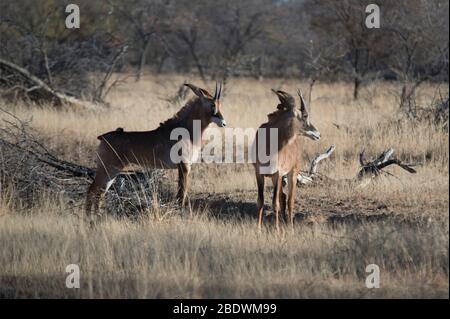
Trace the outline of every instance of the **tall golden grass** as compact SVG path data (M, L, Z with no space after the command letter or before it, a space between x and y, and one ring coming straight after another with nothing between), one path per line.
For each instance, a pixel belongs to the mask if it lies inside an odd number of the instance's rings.
M90 230L77 216L82 215L81 209L70 207L58 197L43 194L34 207L20 211L14 209L14 191L3 185L0 201L0 297L237 297L448 297L448 185L449 133L427 121L410 121L398 111L398 84L380 82L366 85L358 102L351 99L351 85L344 83L318 83L312 92L311 119L323 137L319 142L306 142L304 159L309 159L333 144L337 147L334 155L320 166L320 172L334 179L354 178L359 167L358 154L362 150L372 157L389 147L394 148L396 156L408 162L419 162L418 173L412 176L398 168L388 169L395 177L386 176L367 189L357 190L348 187L325 185L299 191L298 201L306 204L311 197L326 198L336 202L359 203L353 209L358 212L370 200L381 201L395 214L425 217L428 222L420 225L396 220L373 223L332 225L317 223L299 223L293 233L275 234L270 227L262 233L258 233L253 219L217 218L212 216L208 207L194 211L194 217L188 217L175 208L156 207L136 220L109 216L94 230ZM109 97L110 108L95 110L57 110L49 106L9 105L0 101L0 105L24 119L30 118L32 126L49 141L49 146L61 156L92 167L98 135L122 126L127 130L150 130L175 113L181 105L172 105L165 100L174 95L185 80L201 85L198 79L174 76L149 76L137 83L131 81L115 89ZM281 87L292 94L300 87L307 91L307 83L271 79L260 81L239 78L230 80L223 99L223 113L229 127L258 127L275 107L277 99L269 89ZM256 199L254 175L252 165L236 164L197 164L192 171L191 195L218 193L235 199L241 195L248 200ZM73 263L80 264L82 288L78 290L66 289L65 284L65 266ZM365 265L377 263L381 269L381 289L365 288ZM445 85L425 84L418 90L418 104L425 106L430 104L438 89L449 90Z

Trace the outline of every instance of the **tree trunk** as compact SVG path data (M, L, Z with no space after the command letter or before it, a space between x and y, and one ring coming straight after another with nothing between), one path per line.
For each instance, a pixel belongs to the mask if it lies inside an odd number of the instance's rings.
M197 55L194 48L191 48L190 51L191 51L191 55L193 59L200 76L203 82L206 83L206 77L204 72L203 67L200 61L200 60Z
M416 83L405 82L403 85L401 94L400 99L400 109L406 112L411 116L415 116L416 114L415 92L417 88L420 84L421 82L419 81Z
M353 96L354 100L357 100L359 96L359 91L361 83L361 81L359 77L357 76L355 76L354 81L354 85Z
M356 48L355 50L354 67L354 73L355 71L354 80L354 85L353 96L354 100L357 100L359 95L359 90L361 82L359 72L359 49Z
M168 57L168 55L169 54L165 53L159 58L157 68L157 72L158 74L162 73L162 72L164 65L164 64Z
M140 81L141 77L142 77L144 68L145 68L146 62L147 53L150 46L150 37L146 38L148 39L145 39L143 48L141 52L140 61L138 69L136 76L136 80L137 82Z
M189 51L190 54L199 73L199 75L204 83L206 83L206 78L203 66L197 53L196 43L197 39L197 32L198 31L190 29L189 34L182 31L179 32L179 35L182 41L184 41L188 47Z

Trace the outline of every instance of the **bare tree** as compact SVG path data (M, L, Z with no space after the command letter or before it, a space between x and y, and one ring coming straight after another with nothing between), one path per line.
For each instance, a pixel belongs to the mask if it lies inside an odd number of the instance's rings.
M264 2L258 4L253 1L234 1L227 4L227 15L219 16L220 24L215 25L215 30L221 40L223 53L218 64L219 69L214 72L218 74L215 76L225 80L231 75L233 71L237 71L242 64L246 64L249 59L253 58L246 50L251 43L260 37L263 37L270 22L274 17L270 18L268 9ZM219 26L223 31L218 30Z
M118 84L117 80L110 84L110 75L118 70L123 63L124 47L113 43L111 35L107 33L103 24L87 23L82 34L70 31L60 22L64 20L63 11L57 10L48 3L35 7L29 1L19 0L13 3L0 3L0 40L6 39L5 44L0 46L0 57L3 61L0 65L0 90L10 96L30 99L39 102L40 100L56 102L59 104L81 99L81 98L103 103L111 84ZM84 1L79 4L86 7L86 12L102 17L105 12L101 3L90 4ZM23 19L23 14L28 14L28 19Z
M306 7L311 16L311 25L317 36L324 45L335 43L339 44L334 46L334 55L341 58L334 59L334 72L344 75L353 82L353 98L358 99L361 86L367 81L374 78L377 74L375 71L381 67L380 62L385 53L387 44L382 29L368 29L365 25L365 20L366 16L365 9L368 3L361 0L346 0L342 1L324 0L311 0L307 2Z
M64 12L60 1L43 0L36 4L27 0L0 1L0 57L22 67L49 86L67 95L97 99L99 91L106 92L101 84L111 70L110 65L115 64L114 72L130 67L136 70L136 80L140 79L147 66L158 72L197 73L205 82L209 77L224 81L231 76L278 77L285 79L291 77L308 78L312 89L316 80L344 80L353 83L353 97L358 99L360 90L366 82L380 77L401 82L400 107L415 113L415 90L425 81L448 81L448 0L427 1L419 0L379 1L381 13L381 29L367 29L364 23L367 2L362 0L313 0L291 1L251 0L131 0L126 2L117 0L78 0L83 14L83 29L70 31L64 27ZM0 86L4 86L15 81L8 74L4 74ZM126 44L128 53L112 63Z
M147 56L155 34L163 31L167 22L165 15L167 4L162 1L154 0L135 0L126 2L113 0L108 0L110 7L110 14L115 15L118 21L122 22L119 28L124 37L130 37L126 41L131 44L138 53L138 59L136 75L136 80L139 81L142 76L144 68L147 62Z
M417 107L415 99L415 93L417 89L423 82L431 80L446 72L448 78L448 57L449 53L448 36L448 1L440 1L427 2L422 1L401 1L390 4L394 6L386 15L385 29L390 40L392 57L387 60L389 68L393 71L402 84L400 96L400 109L414 117L417 112ZM441 31L447 29L447 33Z

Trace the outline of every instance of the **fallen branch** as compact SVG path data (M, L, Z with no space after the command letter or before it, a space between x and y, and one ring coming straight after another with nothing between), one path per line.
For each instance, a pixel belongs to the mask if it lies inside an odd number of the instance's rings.
M300 172L297 176L297 184L298 186L313 183L316 179L317 181L317 168L319 163L323 160L329 158L336 148L335 145L330 146L327 151L323 153L316 156L313 160L310 165L310 168L308 172ZM283 176L283 185L287 185L287 176Z
M18 87L21 89L28 95L31 93L38 95L40 99L50 102L58 106L65 104L77 106L80 106L84 108L96 108L98 105L85 101L80 100L76 98L62 93L57 91L40 79L32 74L27 70L9 61L0 58L0 68L7 69L8 71L16 74L23 78L26 82L30 83L30 87Z
M331 156L331 155L334 151L336 147L337 146L333 145L324 153L319 155L312 161L309 173L310 176L314 176L316 173L319 162Z
M395 158L391 159L394 151L391 147L383 152L374 160L367 162L364 153L364 149L360 154L360 163L362 167L357 175L357 179L360 180L367 177L373 178L377 177L381 174L383 169L391 165L397 165L403 169L410 173L416 173L416 170L412 167L418 164L406 164Z
M353 184L360 188L369 185L371 181L383 174L393 175L390 173L383 170L390 165L396 165L408 172L414 174L417 172L413 167L419 164L407 164L398 159L392 157L394 153L393 149L389 148L384 151L374 159L366 161L364 149L359 155L359 159L361 166L361 168L354 179L336 180L326 177L327 176L317 174L318 164L323 160L329 158L335 149L334 144L325 152L316 156L311 163L309 171L307 172L302 171L297 176L297 186L305 186L320 183L338 183L343 182ZM283 176L283 186L287 185L287 176Z
M308 173L300 172L297 177L297 184L299 185L303 185L311 183L316 179L317 175L317 168L319 163L323 160L329 158L336 148L333 144L325 153L320 154L315 157L311 163L310 168Z

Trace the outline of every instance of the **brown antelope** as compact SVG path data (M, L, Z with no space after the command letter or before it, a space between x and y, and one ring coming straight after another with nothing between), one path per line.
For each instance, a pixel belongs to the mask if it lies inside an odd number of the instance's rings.
M86 203L86 212L89 216L93 204L95 212L98 212L100 199L107 191L113 183L116 176L126 168L133 165L150 168L177 169L179 175L177 199L183 208L185 203L188 185L188 177L193 159L199 155L201 144L201 135L210 123L214 122L220 127L224 127L226 123L220 111L221 105L220 101L222 86L218 87L217 82L214 97L206 90L190 84L185 84L197 95L189 101L171 118L160 124L158 128L152 131L126 132L121 128L99 136L100 144L97 151L97 167L95 179L88 189ZM191 156L184 157L178 163L173 161L171 150L174 145L180 142L184 142L182 146L190 152ZM171 132L176 128L186 129L189 133L189 138L177 141L171 138ZM194 132L194 120L200 123L200 135Z
M298 91L300 99L300 110L296 109L295 104L295 99L289 94L285 92L272 90L278 97L280 101L276 111L268 115L268 121L260 126L260 129L265 129L266 140L261 142L266 146L266 151L270 148L268 144L272 141L270 129L275 128L278 132L277 140L278 144L276 166L270 173L261 173L262 164L258 157L255 162L255 168L258 190L257 210L258 212L258 226L261 230L264 201L264 177L271 177L274 186L273 203L273 209L275 213L277 231L279 228L279 219L280 203L283 212L285 212L286 202L286 196L282 191L282 177L287 174L288 176L288 218L293 228L293 209L295 197L296 183L297 174L300 170L302 153L302 143L301 136L305 136L314 140L320 140L320 134L316 128L309 122L308 114L302 93ZM259 129L255 139L256 150L258 148L258 144Z

